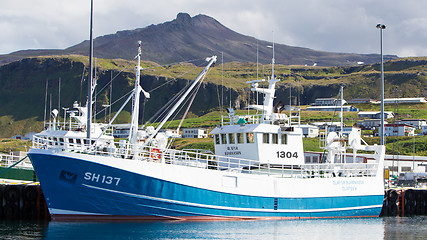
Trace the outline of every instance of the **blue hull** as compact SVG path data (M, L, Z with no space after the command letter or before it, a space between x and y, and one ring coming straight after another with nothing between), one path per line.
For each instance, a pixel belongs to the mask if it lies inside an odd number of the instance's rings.
M137 219L186 219L203 220L214 219L301 218L365 217L375 217L380 214L383 195L342 197L297 198L282 198L250 196L226 193L188 186L150 177L116 168L87 161L66 157L29 152L29 156L39 179L53 220L92 219L118 220Z

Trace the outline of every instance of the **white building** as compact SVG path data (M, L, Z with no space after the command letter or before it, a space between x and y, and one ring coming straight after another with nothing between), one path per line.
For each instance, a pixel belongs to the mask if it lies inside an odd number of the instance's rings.
M333 111L340 112L341 110L341 106L310 106L305 109L308 111ZM352 106L343 106L343 111L346 112L354 111L358 111L358 109Z
M427 101L425 97L419 97L417 98L390 98L384 99L384 104L388 104L411 103L427 103Z
M339 106L341 105L341 101L340 99L332 98L317 98L316 100L315 98L315 103L311 105L316 106ZM343 105L347 103L344 99L343 101Z
M182 138L206 138L207 136L207 131L205 129L199 128L183 128L182 131Z
M363 118L376 119L380 119L381 117L381 112L379 111L362 111L358 113L358 117ZM389 119L394 117L394 113L390 111L384 111L384 117L385 119Z
M172 138L181 138L181 136L178 132L177 129L162 129L158 131L161 132L165 133L166 136Z
M361 128L364 129L369 129L371 130L380 127L381 123L381 120L379 119L365 119L361 121L358 121L356 124L356 126ZM388 124L388 121L386 120L384 120L385 124Z
M404 119L400 120L396 120L395 123L396 124L406 124L411 125L417 128L417 129L421 129L422 124L423 125L426 125L427 123L425 119Z
M415 127L405 124L385 124L385 132L386 136L414 136L415 132Z
M421 126L422 134L427 135L427 124L425 125L423 125Z
M333 126L329 127L326 127L328 128L324 131L331 132L342 132L343 136L346 136L350 134L353 130L354 129L356 129L360 136L361 134L361 129L357 127L349 126L344 126L341 131L341 127L337 126Z
M351 104L362 103L378 103L378 101L374 99L366 98L359 98L355 99L352 99L347 101L347 103Z
M318 127L313 125L308 125L309 124L305 125L300 125L301 129L302 127L302 132L304 137L315 138L313 137L318 137L319 133L319 129Z
M325 129L325 127L335 126L339 126L337 127L341 126L341 123L339 122L315 122L310 124L316 126L320 129Z
M399 175L399 173L415 172L416 173L427 173L427 157L423 156L418 156L392 155L385 155L384 168L385 168L389 169L390 173L390 175Z

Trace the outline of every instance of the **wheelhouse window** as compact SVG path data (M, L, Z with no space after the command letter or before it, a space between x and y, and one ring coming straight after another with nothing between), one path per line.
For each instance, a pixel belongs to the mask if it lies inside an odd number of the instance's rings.
M249 143L254 143L254 138L253 133L246 133L246 142Z
M69 143L74 143L73 139L71 137L69 140Z
M215 139L215 144L220 144L220 139L219 134L216 134L214 135Z
M281 134L281 144L287 144L287 134Z
M268 144L269 144L269 133L263 133L263 143Z
M278 144L278 134L272 134L272 143L274 144Z
M222 143L221 141L222 144L227 144L227 139L226 134L221 134L221 139Z
M237 133L237 143L240 144L244 143L244 138L243 133Z
M235 138L234 133L229 133L228 135L229 139L229 143L231 144L235 144Z

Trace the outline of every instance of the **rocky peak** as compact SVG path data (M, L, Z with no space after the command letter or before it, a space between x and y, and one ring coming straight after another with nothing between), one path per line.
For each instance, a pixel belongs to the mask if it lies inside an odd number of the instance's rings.
M187 25L191 23L192 22L192 18L188 13L184 13L181 12L180 14L179 12L175 21L178 24L183 25Z

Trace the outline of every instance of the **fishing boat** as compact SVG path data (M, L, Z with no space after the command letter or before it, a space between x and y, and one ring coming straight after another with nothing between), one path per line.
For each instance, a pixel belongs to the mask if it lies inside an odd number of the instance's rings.
M354 130L344 136L338 129L326 133L321 142L325 152L318 158L316 163L306 163L311 156L303 152L302 130L299 124L299 114L276 112L273 105L277 80L274 74L274 64L272 64L272 74L268 79L250 81L253 91L264 95L263 105L251 105L250 108L258 110L259 114L237 116L233 109L229 109L221 124L210 132L214 136L215 154L204 151L190 151L171 149L168 137L160 131L164 124L183 102L190 92L206 75L216 60L216 56L209 57L205 68L157 126L141 129L138 122L139 100L141 94L151 97L140 85L140 71L141 43L139 43L137 58L135 88L124 104L108 124L90 123L92 100L88 98L87 107L82 107L76 103L70 114L70 122L62 125L54 119L45 130L35 136L32 147L28 154L38 177L53 220L212 220L365 217L377 217L380 213L384 196L383 167L385 147L381 145L369 145L361 139L360 132ZM129 137L125 140L115 141L111 134L111 125L122 109L133 98L133 108ZM370 152L376 157L370 161L361 161L356 151ZM266 87L259 87L261 82L269 83Z

